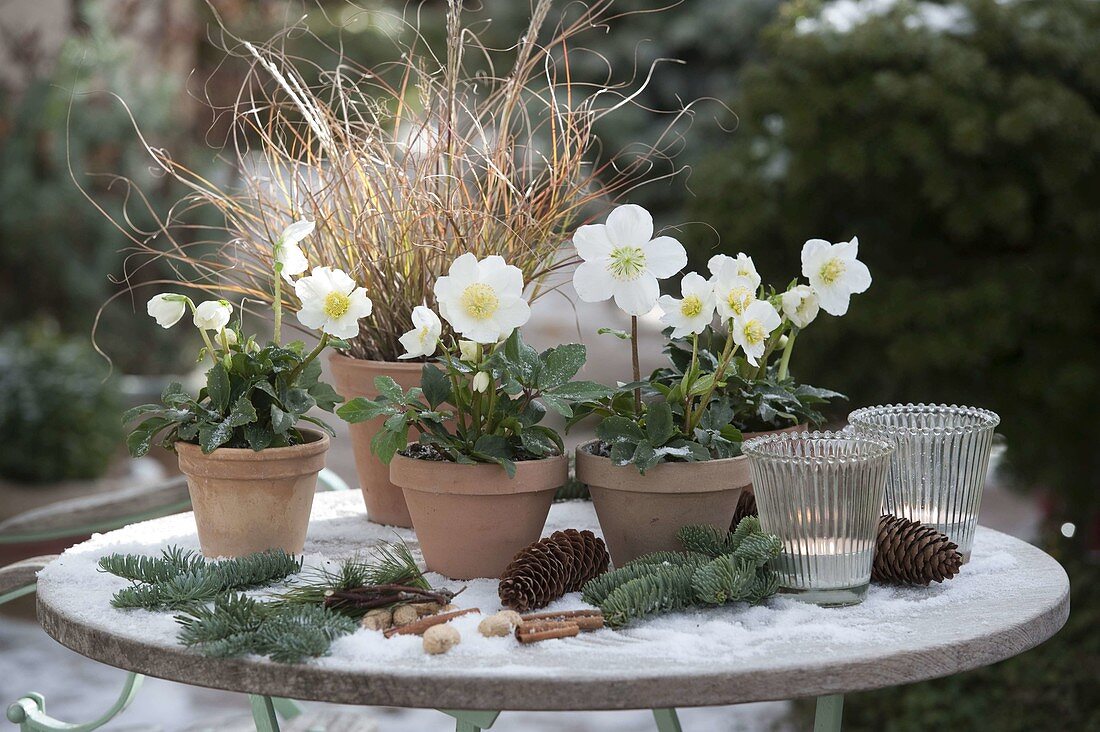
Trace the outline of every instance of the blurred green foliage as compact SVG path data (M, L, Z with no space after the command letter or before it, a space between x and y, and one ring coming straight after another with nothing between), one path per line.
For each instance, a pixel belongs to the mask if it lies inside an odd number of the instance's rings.
M1092 477L1100 468L1088 406L1100 387L1095 319L1100 310L1100 206L1100 54L1100 5L1088 0L997 2L993 0L962 0L966 18L947 31L925 27L912 15L917 4L901 1L889 12L867 18L846 31L807 26L821 3L791 3L766 34L767 58L743 71L743 92L731 101L742 121L729 146L714 152L699 173L688 217L712 223L721 234L723 252L749 251L766 277L798 271L801 243L812 236L844 241L856 234L876 281L842 320L821 319L803 335L795 376L849 393L854 405L901 401L938 401L984 405L1000 413L1015 465L1027 479L1057 489L1057 514L1087 526L1100 502ZM696 236L690 245L697 268L713 253L714 237Z
M165 214L182 191L150 173L150 160L135 131L131 113L154 144L181 138L181 122L172 115L184 81L147 73L138 79L132 54L111 34L100 12L88 12L89 27L69 37L55 62L36 58L32 65L51 69L32 78L24 89L0 89L0 220L0 318L9 323L49 317L66 333L88 337L100 308L111 295L126 288L108 278L122 276L128 240L81 192L69 171L104 210L146 232L154 230L152 215L123 178L132 180L160 216ZM145 299L154 292L143 288L131 298L121 297L104 310L95 340L122 371L132 373L178 372L187 366L179 335L159 328L144 314ZM168 269L159 263L141 268L133 281L138 283L164 276Z
M99 478L107 469L110 461L122 444L120 396L115 380L103 380L108 367L85 340L69 340L47 329L12 331L0 339L0 477L19 482L38 483Z

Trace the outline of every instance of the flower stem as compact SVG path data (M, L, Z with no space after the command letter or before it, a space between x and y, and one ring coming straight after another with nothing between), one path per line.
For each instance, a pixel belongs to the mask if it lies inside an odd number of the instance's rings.
M327 346L330 338L329 333L323 333L318 345L311 351L301 363L293 369L289 376L288 383L293 385L306 366L320 355Z
M636 383L640 381L640 369L638 343L638 316L631 316L631 335L632 367L633 381ZM634 409L636 417L641 415L641 389L637 385L634 389Z
M733 326L731 322L728 331L727 339L717 367L714 373L714 377L710 386L701 399L698 406L689 417L686 431L686 435L690 438L699 422L720 380L724 376L726 368L737 349L733 340Z
M781 381L786 378L788 372L789 362L794 343L799 330L798 328L792 327L788 340L782 355L778 369L777 376L777 381Z
M694 383L697 372L698 350L698 334L692 333L692 354L688 374L688 378L684 386L684 416L690 420L691 413L692 399L690 393L691 388Z
M281 285L282 279L281 275L282 263L277 261L275 265L274 292L273 302L274 320L273 341L276 346L280 345L281 336L282 314L282 298Z

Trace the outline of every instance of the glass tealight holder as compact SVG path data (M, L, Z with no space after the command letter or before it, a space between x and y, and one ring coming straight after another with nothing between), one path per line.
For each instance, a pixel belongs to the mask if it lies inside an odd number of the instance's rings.
M745 441L741 449L748 458L762 529L781 538L783 549L771 565L779 574L782 593L819 605L851 605L861 602L867 591L870 580L877 527L892 447L884 441L847 432L805 432L762 436Z
M970 557L995 428L1000 420L998 415L986 409L952 405L905 404L868 407L856 410L849 415L849 423L856 434L886 440L895 446L883 507L884 512L933 526L956 543L965 563Z

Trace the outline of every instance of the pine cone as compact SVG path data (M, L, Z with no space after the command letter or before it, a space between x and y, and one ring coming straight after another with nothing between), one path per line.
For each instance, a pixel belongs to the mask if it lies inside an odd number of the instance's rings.
M530 545L517 553L503 574L497 591L503 605L520 612L541 608L568 592L579 591L587 581L607 570L610 558L604 542L590 531L566 530L557 532Z
M927 585L933 580L941 582L958 574L962 561L962 556L957 550L957 546L946 535L932 527L891 515L882 515L878 524L876 546L872 570L872 580L886 583Z
M748 490L742 490L738 500L733 519L730 526L730 531L734 531L742 519L748 516L758 516L758 510L754 494Z

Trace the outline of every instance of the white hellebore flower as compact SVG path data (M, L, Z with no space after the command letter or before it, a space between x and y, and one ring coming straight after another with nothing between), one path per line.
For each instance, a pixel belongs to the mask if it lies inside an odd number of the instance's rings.
M162 293L154 296L147 302L147 313L156 320L157 324L166 329L171 328L181 319L186 312L187 306L187 300L185 296L172 293Z
M724 255L718 255L709 261L717 267L712 270L717 309L724 321L740 316L755 299L760 280L754 269L750 272L754 277L741 273L746 271L741 261ZM752 260L746 257L750 265Z
M371 315L373 305L364 288L357 286L356 282L343 271L327 267L318 267L313 269L310 275L299 279L294 283L295 291L302 305L296 317L305 326L339 338L352 338L359 334L359 319Z
M227 300L211 300L200 303L195 309L193 317L193 323L198 329L208 331L219 331L229 324L232 313L232 306Z
M768 337L782 322L780 315L772 305L766 300L755 300L746 308L742 314L734 318L733 333L734 342L742 348L750 364L754 366L758 365L758 358L763 355Z
M406 351L399 359L407 359L432 356L435 352L437 347L442 328L441 320L431 309L425 306L416 306L413 310L411 318L414 327L400 337L399 341Z
M231 329L222 329L219 333L216 339L219 345L221 345L225 348L236 345L239 340L235 331Z
M460 340L458 344L459 348L460 359L466 361L474 363L478 361L477 349L478 345L476 342L468 340Z
M858 239L854 236L851 241L832 244L822 239L811 239L805 243L802 252L802 272L819 298L821 308L831 315L838 316L844 315L848 311L850 295L865 292L873 281L866 265L858 260Z
M807 285L798 285L785 292L781 296L781 302L783 313L795 326L801 329L809 325L817 316L819 312L819 299L813 288Z
M573 243L583 261L574 272L573 283L579 297L586 302L601 302L613 297L617 306L628 314L634 316L644 315L654 307L660 295L658 280L671 277L687 264L686 250L676 239L666 236L654 238L652 216L641 206L627 204L616 208L609 215L605 224L592 224L579 227L573 237Z
M275 261L281 264L281 275L286 282L292 283L292 277L304 273L308 268L308 261L298 244L312 234L315 229L315 222L306 220L299 220L286 227L275 244Z
M480 371L474 375L472 382L472 390L479 393L483 393L488 389L490 382L490 376L488 372Z
M473 253L466 253L457 258L449 268L448 275L438 278L434 290L441 314L458 333L477 343L491 344L508 337L514 330L527 322L530 317L530 309L522 294L524 284L521 271L517 267L507 264L501 256L491 255L479 261Z
M715 310L715 298L712 284L697 273L692 272L684 276L681 283L682 299L678 300L668 295L661 296L658 303L663 312L660 322L673 327L672 338L680 338L686 335L702 333L711 323Z
M751 281L753 290L759 287L761 278L751 257L743 253L738 253L736 257L731 257L727 255L715 255L708 260L708 270L714 275L718 275L723 268L732 267L727 274L745 278Z

